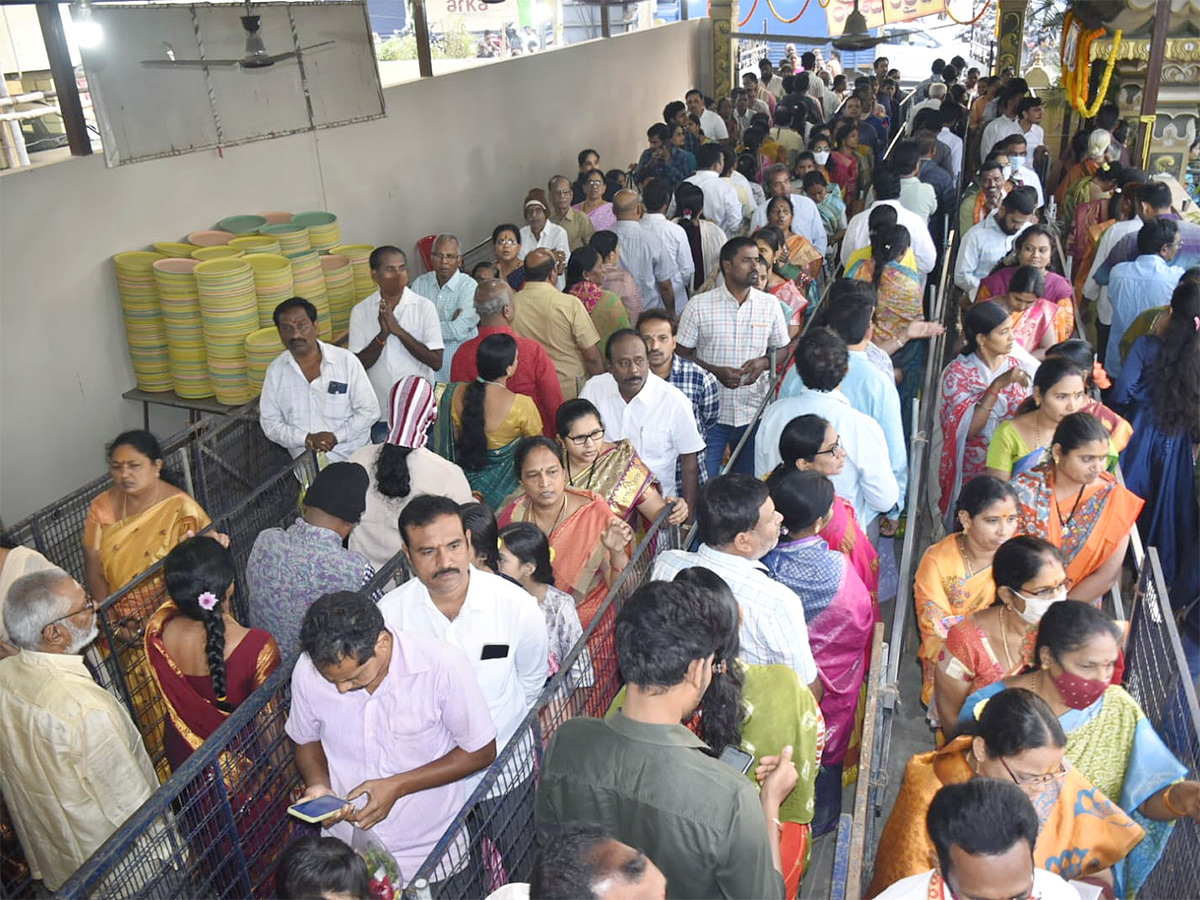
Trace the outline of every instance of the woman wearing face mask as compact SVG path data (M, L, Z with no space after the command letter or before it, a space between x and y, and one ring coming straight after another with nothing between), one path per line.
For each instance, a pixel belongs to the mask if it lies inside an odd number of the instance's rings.
M1082 412L1065 416L1055 430L1049 459L1011 481L1020 503L1021 532L1041 537L1063 550L1067 575L1073 584L1070 593L1071 599L1095 602L1117 582L1128 546L1130 533L1143 506L1143 500L1118 483L1106 470L1110 449L1108 433L1096 417Z
M933 704L934 672L950 628L963 617L993 605L996 595L991 569L997 550L1015 534L1018 520L1017 499L1010 485L983 475L971 480L963 487L956 509L957 528L955 532L927 549L917 570L914 583L915 612L921 643L918 655L923 671L922 701L934 715L938 709Z
M1056 428L1064 417L1080 410L1087 399L1084 374L1071 362L1064 359L1050 359L1040 366L1033 380L1032 394L1019 409L1015 417L1001 423L989 444L987 462L987 474L1004 481L1020 475L1042 462Z
M813 471L830 478L841 473L846 465L847 459L836 430L830 423L817 415L807 414L793 419L785 426L780 438L781 469L796 469L800 471ZM830 520L819 534L829 547L845 555L872 597L873 604L878 611L879 562L877 552L857 522L853 505L847 498L836 496Z
M1056 716L1043 699L1027 689L1004 690L987 703L973 733L962 735L937 750L915 754L907 764L897 799L879 841L889 852L879 855L868 897L872 897L895 881L927 870L933 845L923 824L931 800L943 786L981 777L1016 783L1031 800L1038 815L1038 838L1033 850L1035 865L1070 879L1112 886L1112 873L1107 870L1124 858L1145 832L1065 759L1067 739Z
M1057 716L1068 739L1066 760L1108 797L1113 798L1147 833L1122 867L1114 868L1117 896L1134 896L1166 845L1173 821L1187 816L1200 823L1200 782L1186 779L1188 772L1162 741L1136 701L1120 685L1120 629L1101 612L1084 603L1057 603L1047 610L1040 623L1035 648L1035 670L999 681L966 698L961 718L964 723L980 717L991 703L980 704L1009 687L1027 688L1040 696Z
M968 615L950 628L934 674L934 694L940 721L947 735L953 735L963 701L969 694L1003 678L1023 671L1032 665L1037 624L1051 604L1065 599L1069 585L1059 550L1042 539L1027 535L1018 535L1005 542L996 552L991 569L997 603Z
M1056 305L1058 311L1053 323L1057 341L1067 340L1074 331L1074 291L1070 281L1061 275L1049 269L1053 254L1053 239L1050 232L1044 225L1035 224L1028 227L1017 236L1012 253L1003 259L996 270L981 281L977 302L1000 296L1008 292L1014 276L1021 267L1031 267L1041 272L1045 285L1039 296Z

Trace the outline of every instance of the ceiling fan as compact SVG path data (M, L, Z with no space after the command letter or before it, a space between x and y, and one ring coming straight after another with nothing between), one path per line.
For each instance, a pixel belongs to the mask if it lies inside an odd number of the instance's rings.
M260 16L250 14L250 2L246 3L246 13L239 18L246 33L245 42L245 55L237 59L176 59L173 48L165 41L162 46L165 58L141 61L142 66L158 68L197 67L227 67L236 66L252 70L270 67L277 63L296 57L302 52L306 52L333 45L336 41L330 40L321 42L283 53L273 54L268 53L259 31L260 25Z

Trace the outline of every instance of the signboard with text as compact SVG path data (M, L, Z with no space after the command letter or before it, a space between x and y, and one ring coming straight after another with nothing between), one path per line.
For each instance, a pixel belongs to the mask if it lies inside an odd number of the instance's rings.
M885 24L901 23L926 16L946 12L946 0L859 0L859 10L865 18L869 29L875 29ZM854 9L854 0L831 0L825 10L830 37L840 36L844 31L846 19Z

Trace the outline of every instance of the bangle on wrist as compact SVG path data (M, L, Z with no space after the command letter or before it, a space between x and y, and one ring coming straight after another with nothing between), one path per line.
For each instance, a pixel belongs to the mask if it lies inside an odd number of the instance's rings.
M386 344L386 340L387 336L386 334L380 334L375 340L375 342L382 346Z
M1177 818L1186 818L1188 814L1174 805L1171 799L1172 790L1180 783L1178 782L1169 786L1163 793L1163 803L1169 813Z

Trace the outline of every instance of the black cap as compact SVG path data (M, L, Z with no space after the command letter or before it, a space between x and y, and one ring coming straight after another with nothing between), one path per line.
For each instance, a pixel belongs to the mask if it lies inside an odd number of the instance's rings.
M356 463L335 461L319 472L307 491L304 499L305 505L316 508L350 523L358 523L365 508L365 498L369 483L367 469Z

